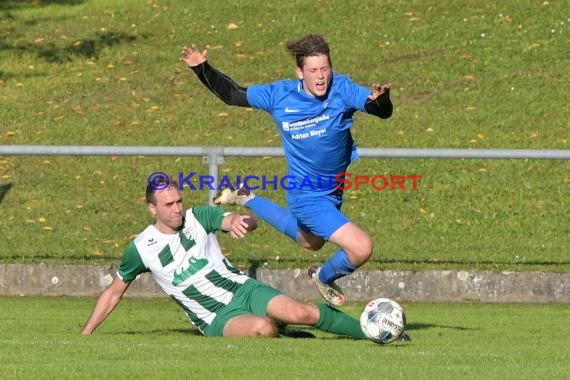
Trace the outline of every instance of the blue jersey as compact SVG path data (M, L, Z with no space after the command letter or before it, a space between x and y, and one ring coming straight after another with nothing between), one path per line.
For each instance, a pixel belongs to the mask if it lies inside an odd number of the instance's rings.
M333 73L332 83L325 100L308 95L299 80L283 80L268 84L253 85L247 88L247 100L252 107L264 110L270 113L274 119L281 135L288 168L288 174L292 179L287 186L289 194L298 197L316 196L329 193L336 190L336 186L340 184L337 179L338 174L346 171L352 160L356 159L356 150L350 130L353 124L353 115L357 110L365 112L364 105L372 90L356 84L346 76Z

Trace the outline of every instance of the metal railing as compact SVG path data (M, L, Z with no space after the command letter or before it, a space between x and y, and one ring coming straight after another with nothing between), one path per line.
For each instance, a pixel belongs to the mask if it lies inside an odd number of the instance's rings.
M218 180L219 165L223 164L224 157L270 157L284 156L283 148L243 147L199 147L191 146L185 147L127 146L69 146L47 145L0 145L0 155L32 155L45 156L50 155L73 156L202 156L202 162L208 166L209 175L214 178L214 185ZM431 149L397 148L384 149L380 148L359 148L359 157L384 158L444 159L547 159L566 160L570 159L570 150L501 149ZM212 188L209 192L210 203L215 194L216 190Z

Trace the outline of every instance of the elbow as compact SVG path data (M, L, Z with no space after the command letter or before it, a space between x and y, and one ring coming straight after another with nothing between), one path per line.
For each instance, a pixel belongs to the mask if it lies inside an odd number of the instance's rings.
M392 110L388 110L390 111L385 111L380 113L379 117L382 119L387 119L391 117L393 112Z
M222 99L226 105L244 107L251 107L247 99L247 91L245 87L237 86L230 91L229 96L222 98Z
M393 110L393 106L389 99L385 98L380 102L376 101L366 101L364 109L365 107L366 112L382 119L386 119L392 116Z

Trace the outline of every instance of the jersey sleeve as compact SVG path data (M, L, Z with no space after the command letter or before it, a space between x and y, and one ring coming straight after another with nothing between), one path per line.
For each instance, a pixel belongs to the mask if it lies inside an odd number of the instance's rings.
M192 212L194 216L203 227L207 233L210 233L221 230L223 218L224 218L225 212L224 210L218 207L214 206L197 206L192 208Z
M116 274L126 283L130 283L140 274L149 271L144 264L136 247L136 246L133 240L128 246L124 253L122 261Z
M256 85L252 85L247 88L247 99L251 107L261 109L270 112L272 107L273 101L273 96L276 91L276 84L258 84Z
M365 104L372 91L365 87L355 83L347 77L344 83L343 89L341 92L347 105L357 110L362 112L366 112L365 108Z

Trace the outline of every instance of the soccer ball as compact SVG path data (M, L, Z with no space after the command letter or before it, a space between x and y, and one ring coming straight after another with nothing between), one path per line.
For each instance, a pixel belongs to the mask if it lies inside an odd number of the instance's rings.
M379 298L370 301L366 306L363 311L360 318L360 325L362 330L366 337L376 343L383 344L388 344L398 339L404 330L406 323L406 317L405 312L401 305L389 298Z

